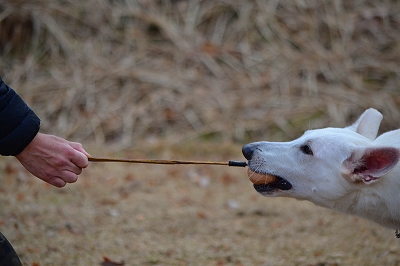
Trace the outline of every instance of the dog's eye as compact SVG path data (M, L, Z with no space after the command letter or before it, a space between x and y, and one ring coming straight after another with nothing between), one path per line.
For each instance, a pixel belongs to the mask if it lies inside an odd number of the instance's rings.
M308 155L313 155L313 152L310 146L311 145L302 145L300 148L300 150L304 153Z

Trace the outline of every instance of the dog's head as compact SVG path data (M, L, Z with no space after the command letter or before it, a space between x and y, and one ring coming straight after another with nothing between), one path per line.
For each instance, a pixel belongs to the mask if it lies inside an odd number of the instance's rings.
M344 128L328 128L306 131L303 136L290 142L255 142L243 146L242 152L248 161L249 171L249 176L256 190L266 196L283 196L309 200L319 205L328 206L337 200L358 189L362 186L366 186L375 182L392 170L399 161L399 151L395 147L376 145L376 137L382 117L380 113L373 109L368 109L352 126ZM264 174L272 178L265 178L266 182L256 182L258 177L262 178Z

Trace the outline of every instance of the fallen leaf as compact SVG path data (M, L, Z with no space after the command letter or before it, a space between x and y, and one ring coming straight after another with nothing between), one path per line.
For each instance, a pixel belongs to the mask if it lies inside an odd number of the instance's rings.
M202 48L203 52L207 53L208 54L213 56L217 55L217 54L219 50L219 48L214 44L210 42L207 42L203 44Z
M121 266L125 265L124 261L118 262L113 261L107 257L103 257L103 262L99 264L102 266Z
M17 201L23 201L25 198L25 194L21 193L19 193L16 195Z
M198 218L203 219L207 219L207 217L206 213L200 211L198 212L197 213Z
M236 180L231 176L225 173L225 174L222 175L222 183L227 186L230 185L237 182L236 181Z
M9 175L16 174L18 172L18 168L14 165L16 164L8 163L7 163L4 169L4 172Z

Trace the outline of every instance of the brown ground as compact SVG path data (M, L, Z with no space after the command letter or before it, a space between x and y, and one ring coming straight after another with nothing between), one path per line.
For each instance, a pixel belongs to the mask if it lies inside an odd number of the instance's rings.
M240 146L248 142L261 140L286 141L298 137L305 129L332 126L347 126L367 108L374 107L383 113L382 131L400 128L400 1L238 0L84 0L33 0L0 0L0 76L23 97L41 118L41 131L83 143L92 155L135 158L218 160L241 159ZM0 158L0 230L9 237L26 265L99 265L105 258L131 265L400 265L399 240L395 239L394 232L357 218L343 215L295 200L264 198L256 193L247 179L245 169L219 166L164 166L91 163L78 182L63 189L50 187L23 172L13 158Z
M1 182L0 204L1 229L13 244L25 265L99 265L105 257L115 262L123 262L128 265L400 265L399 240L395 238L393 230L384 229L377 225L355 217L348 216L315 206L311 203L281 198L265 198L255 192L247 178L245 169L220 166L174 166L91 163L77 183L61 189L51 187L21 171L17 162L3 159L2 163L8 171ZM223 154L208 154L200 149L200 156L214 160L241 159L240 147L225 145L223 149L230 149ZM160 156L176 156L185 154L181 147L180 152L160 151ZM116 156L136 156L128 152Z

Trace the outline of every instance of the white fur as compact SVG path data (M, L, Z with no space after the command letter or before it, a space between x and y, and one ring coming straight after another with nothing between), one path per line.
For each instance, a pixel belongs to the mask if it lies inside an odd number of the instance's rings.
M248 144L243 147L243 151L249 162L249 167L252 171L265 174L270 174L282 177L292 185L292 189L284 190L276 188L271 191L259 192L266 196L277 196L290 197L303 200L308 200L318 205L346 213L360 216L376 222L383 226L395 229L400 228L400 167L399 163L400 130L390 131L376 138L382 116L376 109L367 109L352 126L345 128L328 128L306 131L303 136L290 142L257 142ZM312 155L304 152L304 145L308 145L312 150ZM248 151L252 151L250 156Z

